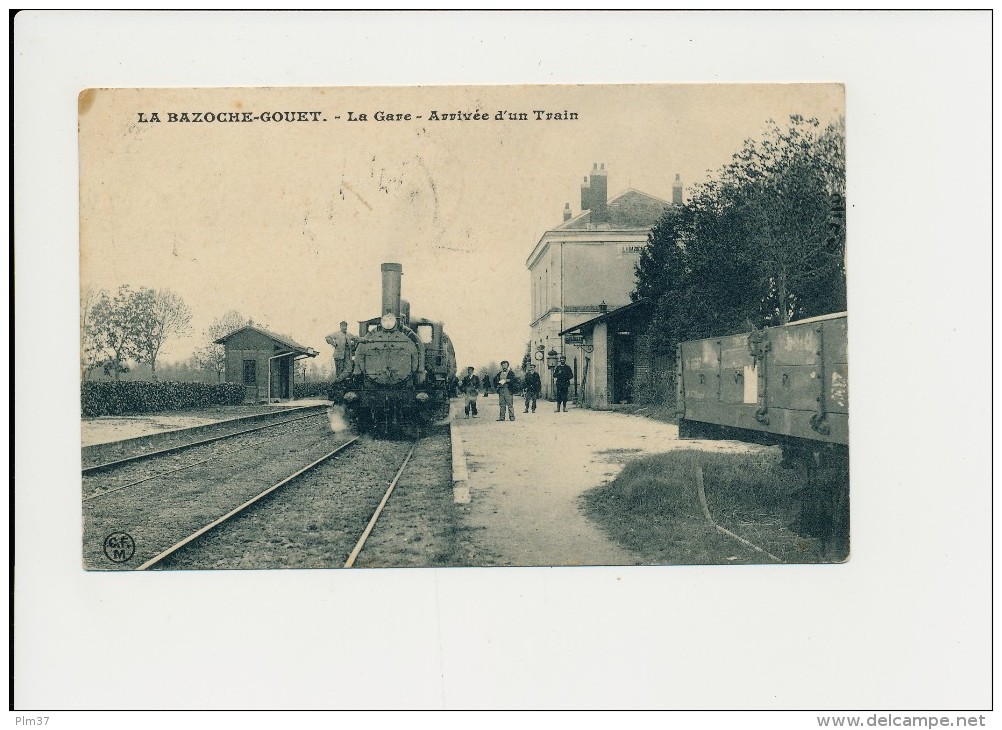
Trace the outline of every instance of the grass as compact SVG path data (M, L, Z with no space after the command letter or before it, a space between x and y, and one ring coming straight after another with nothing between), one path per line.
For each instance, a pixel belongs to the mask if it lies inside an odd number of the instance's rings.
M615 404L609 406L609 409L615 412L646 417L663 423L678 424L677 409L672 406L653 404Z
M722 454L683 450L639 458L629 462L614 480L581 496L583 509L615 540L641 555L650 564L741 563L764 562L768 559L716 531L704 518L696 486L696 466L702 467L705 493L714 522L789 562L829 562L823 546L817 540L797 533L795 528L799 514L799 494L805 483L805 472L781 468L778 448L749 454Z

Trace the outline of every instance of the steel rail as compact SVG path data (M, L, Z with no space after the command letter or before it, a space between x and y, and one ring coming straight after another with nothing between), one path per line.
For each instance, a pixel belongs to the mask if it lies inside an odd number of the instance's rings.
M414 442L403 462L393 479L359 540L350 554L343 568L351 568L357 558L376 523L382 511L408 463L416 448L418 442Z
M174 469L157 473L124 485L91 494L82 498L83 503L89 501L162 477L169 476L172 474L199 466L214 460L243 451L257 445L252 443L226 452L222 454L217 454L206 459Z
M212 530L302 475L318 466L329 459L357 442L360 437L355 437L327 454L266 489L257 495L180 541L155 556L138 567L137 570L146 570L190 544Z
M282 421L205 439L160 450L137 455L81 469L83 475L90 474L112 469L116 467L178 452L191 448L250 433L327 414L324 410Z

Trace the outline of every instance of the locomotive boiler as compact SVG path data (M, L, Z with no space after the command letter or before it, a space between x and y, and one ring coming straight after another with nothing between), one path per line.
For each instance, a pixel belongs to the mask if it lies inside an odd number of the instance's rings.
M401 298L402 265L398 263L385 263L381 265L382 279L381 315L359 323L359 338L350 375L339 383L334 395L344 404L347 418L359 431L368 432L415 428L447 418L449 413L449 391L456 374L455 350L442 322L411 317L409 303Z

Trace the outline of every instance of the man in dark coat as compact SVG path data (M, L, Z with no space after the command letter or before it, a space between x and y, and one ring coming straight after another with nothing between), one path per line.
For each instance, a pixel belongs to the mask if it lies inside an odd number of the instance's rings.
M513 404L513 393L518 389L518 382L514 372L510 370L508 361L501 361L501 371L494 378L493 385L499 396L499 402L500 414L497 420L501 421L505 421L505 414L507 409L509 416L509 420L515 421L515 414Z
M474 368L471 366L467 368L467 373L461 382L460 388L465 400L464 412L468 418L478 416L477 407L477 399L479 392L480 380L474 373Z
M560 412L562 404L564 413L567 411L567 400L569 387L570 383L573 378L573 371L570 367L566 365L566 357L561 355L559 359L559 365L554 368L553 375L555 381L557 405L556 411Z
M525 368L526 372L524 379L524 390L525 408L524 412L529 413L531 404L531 411L535 413L538 396L541 390L541 380L532 363L528 363Z

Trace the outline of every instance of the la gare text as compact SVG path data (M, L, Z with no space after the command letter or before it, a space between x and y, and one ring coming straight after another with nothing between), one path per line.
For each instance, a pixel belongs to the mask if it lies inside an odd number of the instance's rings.
M579 117L578 113L566 110L560 111L539 110L523 111L499 110L495 112L473 111L457 111L445 112L434 110L422 115L402 112L391 112L381 110L373 112L358 112L350 111L332 116L320 111L296 111L234 112L227 111L137 112L137 122L142 123L252 123L256 122L273 123L305 123L326 122L330 119L348 122L408 122L421 120L431 122L457 121L464 122L509 121L576 121Z

